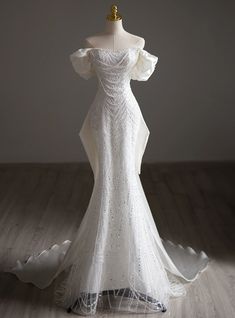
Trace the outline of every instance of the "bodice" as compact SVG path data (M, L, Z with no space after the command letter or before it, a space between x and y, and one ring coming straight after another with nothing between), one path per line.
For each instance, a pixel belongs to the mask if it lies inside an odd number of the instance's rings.
M158 60L157 56L151 54L145 50L140 48L129 48L117 50L98 48L80 48L69 56L75 71L83 78L88 79L95 76L98 80L98 89L79 134L85 148L96 179L100 170L104 171L100 166L101 162L107 168L102 157L100 149L104 148L117 150L113 156L119 158L120 165L124 165L124 161L118 157L118 152L119 146L128 148L130 153L134 153L128 164L140 173L141 160L145 149L150 132L145 122L137 101L131 90L130 83L131 79L133 80L146 81L153 73ZM130 142L130 146L120 141L120 137L122 141L123 132L125 132L125 140ZM112 141L112 146L106 146L110 140ZM113 161L108 160L107 166ZM131 146L134 151L130 151Z
M107 96L113 95L111 96L119 96L130 92L130 87L131 71L136 62L138 57L136 49L128 49L116 51L112 51L104 49L94 49L89 51L89 55L92 65L93 69L96 74L98 78L98 86L100 91L104 91Z
M93 71L96 75L98 79L98 85L97 96L96 100L103 100L110 104L120 104L133 98L133 95L130 84L131 76L131 71L136 62L138 57L136 49L127 49L115 51L104 49L93 49L88 52L90 60L92 64Z

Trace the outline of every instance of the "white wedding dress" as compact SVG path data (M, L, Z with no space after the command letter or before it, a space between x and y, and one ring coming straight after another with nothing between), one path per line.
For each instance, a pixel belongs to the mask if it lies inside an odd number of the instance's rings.
M60 244L56 244L23 262L18 260L11 272L24 282L30 282L42 289L50 285L62 271L66 276L55 290L55 303L82 315L95 314L98 309L119 310L129 312L151 312L166 311L170 297L178 297L186 294L184 283L194 281L207 266L209 259L205 252L193 250L190 246L184 247L160 237L153 218L139 177L142 159L150 133L130 85L130 80L147 81L154 70L159 58L140 48L131 48L116 50L100 48L80 48L69 56L76 72L85 79L97 76L98 89L79 133L94 174L94 186L88 207L79 228L72 241L68 240Z

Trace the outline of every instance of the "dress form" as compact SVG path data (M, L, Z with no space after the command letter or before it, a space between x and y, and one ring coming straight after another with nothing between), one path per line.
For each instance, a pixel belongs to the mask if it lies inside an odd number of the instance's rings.
M185 295L185 289L177 277L189 282L195 280L200 271L204 270L208 260L205 253L197 253L190 246L175 245L170 241L161 239L158 232L139 177L142 160L150 132L146 124L138 103L131 89L130 80L146 81L154 71L158 58L143 49L145 43L144 39L126 32L123 28L121 16L117 14L117 7L112 5L112 14L107 19L105 32L86 38L86 48L82 47L71 54L70 58L76 72L86 80L95 75L99 83L97 92L81 127L79 134L94 173L94 186L87 210L72 241L66 240L61 245L56 244L37 255L32 255L24 262L17 261L16 267L11 270L24 282L30 282L43 289L50 285L57 276L64 271L66 276L54 290L55 302L60 306L80 315L94 315L100 308L134 313L165 312L170 296L177 297Z
M144 48L145 44L144 38L134 35L126 31L123 27L122 19L121 15L117 11L117 6L113 5L111 7L111 14L107 16L106 21L105 28L104 32L99 33L95 35L87 37L84 42L84 47L89 48L89 47L98 48L104 48L116 50L134 47L139 48Z

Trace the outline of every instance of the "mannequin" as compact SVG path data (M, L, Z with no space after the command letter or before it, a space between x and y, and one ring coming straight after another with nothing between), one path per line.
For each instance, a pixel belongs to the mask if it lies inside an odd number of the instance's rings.
M178 297L186 294L184 287L177 278L181 278L188 282L196 279L200 271L204 270L209 259L204 252L197 253L189 246L175 245L170 241L160 239L140 178L142 159L150 133L138 103L131 89L131 80L146 81L152 74L158 61L158 57L144 50L145 40L124 30L121 16L117 11L117 6L113 5L108 16L104 32L85 39L85 47L80 48L71 54L70 58L75 71L85 79L96 77L98 85L96 94L81 127L79 134L94 174L94 183L90 200L77 232L75 233L73 241L67 240L60 245L56 244L37 255L32 255L23 263L19 260L11 272L17 275L23 282L30 282L42 289L48 287L57 276L65 270L66 276L56 287L54 293L56 303L70 312L86 315L94 315L99 308L140 313L165 311L170 296Z
M144 38L131 34L124 30L122 22L122 16L118 13L116 5L111 5L111 14L107 16L106 20L105 31L97 34L93 36L90 36L86 38L84 43L84 47L89 48L100 48L116 50L134 47L143 49L145 45L145 41Z

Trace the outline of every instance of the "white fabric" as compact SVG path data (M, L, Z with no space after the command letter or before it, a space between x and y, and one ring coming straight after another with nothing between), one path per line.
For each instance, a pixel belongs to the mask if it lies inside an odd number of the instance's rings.
M116 50L97 48L80 48L69 56L76 72L85 79L96 76L98 80L98 90L93 102L89 109L79 134L85 149L94 174L94 186L88 207L80 226L72 242L68 240L64 242L61 250L57 245L30 259L25 263L17 262L16 266L12 271L23 281L30 281L40 288L46 288L58 274L65 270L67 277L55 291L55 299L58 304L66 308L73 304L78 298L83 301L72 308L74 312L82 314L94 314L99 307L103 307L102 291L128 291L130 297L112 296L108 295L108 307L131 312L145 312L158 311L163 309L162 305L167 306L170 297L181 296L187 294L183 283L195 280L200 272L206 268L209 260L208 256L202 251L197 252L190 247L183 247L170 241L161 239L153 218L139 177L142 159L149 136L149 130L144 120L139 105L132 92L130 84L131 80L147 81L155 69L159 58L142 49L135 48ZM92 292L93 305L89 307ZM154 305L149 299L157 300ZM39 275L32 275L35 270ZM49 274L45 274L47 266ZM40 267L43 269L40 275Z

